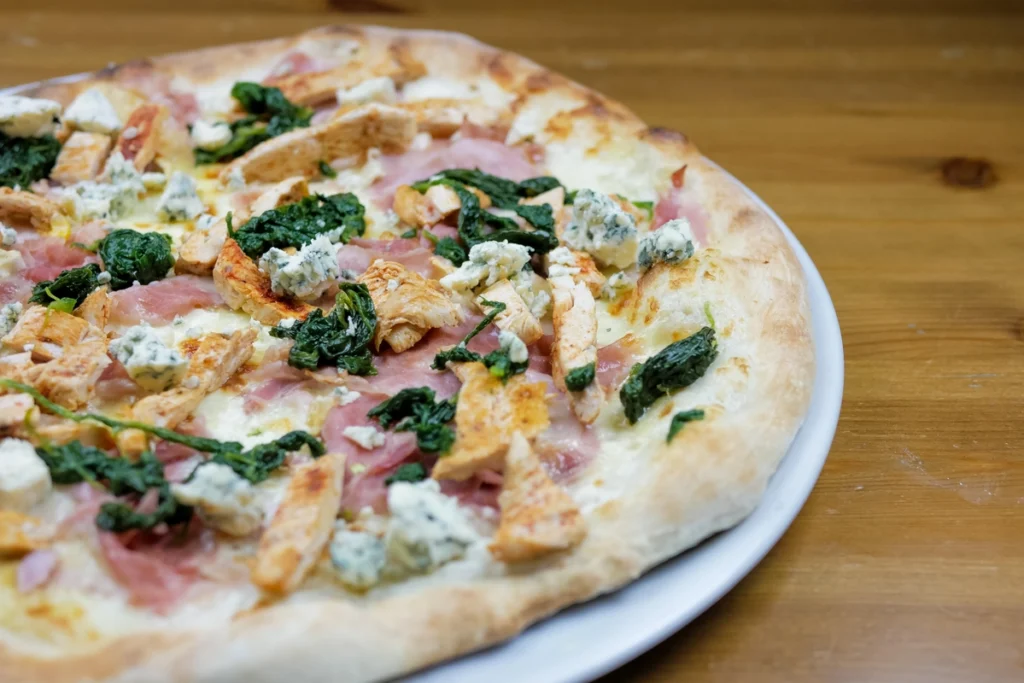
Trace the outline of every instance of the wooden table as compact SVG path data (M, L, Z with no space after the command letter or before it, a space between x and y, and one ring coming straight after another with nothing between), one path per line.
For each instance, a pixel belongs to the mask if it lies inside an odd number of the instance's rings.
M651 123L683 129L712 157L755 189L791 226L820 268L838 309L846 344L846 400L834 446L817 487L796 523L764 562L728 596L682 632L613 675L608 681L1012 681L1024 680L1024 292L1024 6L1013 0L836 0L826 3L790 0L783 11L766 11L758 0L742 0L726 11L714 0L624 1L619 9L599 9L600 1L520 0L498 4L476 0L177 0L151 4L126 0L35 0L0 10L0 83L12 84L100 67L109 61L289 33L327 23L351 21L460 30L530 57L624 101Z

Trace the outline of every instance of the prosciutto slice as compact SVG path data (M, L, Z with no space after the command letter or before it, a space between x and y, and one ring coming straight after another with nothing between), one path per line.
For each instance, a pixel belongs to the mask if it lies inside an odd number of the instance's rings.
M64 270L79 267L87 263L99 263L99 257L83 248L71 246L71 243L55 237L40 237L22 232L18 242L13 248L21 253L26 267L18 275L32 282L53 279Z
M0 305L17 302L25 303L30 296L34 283L18 274L6 278L0 279Z
M217 292L211 279L188 275L181 275L154 282L147 285L138 285L113 293L110 323L121 325L131 325L145 322L156 325L170 323L175 316L186 314L197 308L207 308L223 304L223 300Z
M668 221L680 218L688 219L695 239L702 245L707 244L708 226L708 214L694 196L692 192L684 188L672 190L660 197L654 208L654 218L652 224L652 230L656 230Z
M616 390L629 374L632 367L638 360L635 354L635 346L631 341L631 337L627 335L609 345L599 348L597 353L598 357L596 372L597 379L607 391Z
M381 240L356 238L338 250L339 268L352 270L358 273L364 272L375 259L383 259L396 262L421 275L429 276L431 272L430 258L433 251L415 240L404 239Z
M28 593L46 584L54 576L59 564L59 557L54 551L47 549L42 549L31 552L22 559L17 567L16 578L17 590L22 593Z

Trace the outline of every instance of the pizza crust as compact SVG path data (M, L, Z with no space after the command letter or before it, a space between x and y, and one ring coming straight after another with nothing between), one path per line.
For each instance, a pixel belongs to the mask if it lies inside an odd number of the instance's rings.
M806 285L800 266L779 228L744 192L679 133L644 126L627 108L524 59L457 34L347 26L323 28L296 37L167 56L115 67L95 75L97 79L126 83L154 73L202 86L257 75L299 44L330 48L351 40L370 52L397 51L425 62L431 73L455 80L488 80L515 94L515 122L538 121L534 137L546 145L551 174L571 176L568 184L610 191L616 179L633 175L646 193L667 189L672 171L686 164L685 185L709 212L708 246L679 267L658 266L648 272L627 305L634 323L648 327L663 345L705 324L693 301L709 301L721 326L720 356L706 376L671 399L676 411L696 404L721 406L712 419L690 424L670 445L663 442L671 412L660 403L633 429L627 430L616 395L606 405L598 425L615 432L584 475L569 487L588 520L589 536L576 550L523 566L507 567L482 554L461 564L479 577L466 581L445 570L380 591L369 599L344 598L298 601L243 613L231 622L129 635L62 658L35 657L20 653L11 641L0 644L0 679L7 681L106 679L129 681L184 681L377 680L412 671L504 640L561 608L619 588L650 568L745 518L754 508L803 419L810 398L814 363ZM26 93L68 101L92 80L36 85Z

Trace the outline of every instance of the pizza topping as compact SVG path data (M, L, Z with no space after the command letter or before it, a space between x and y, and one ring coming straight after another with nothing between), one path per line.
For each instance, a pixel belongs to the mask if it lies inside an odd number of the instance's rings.
M550 251L545 257L548 277L570 276L574 281L583 283L589 288L594 297L599 296L606 281L604 274L599 270L593 258L587 252L571 250L563 246Z
M482 286L488 287L502 280L508 279L518 274L530 262L531 247L504 241L486 241L474 245L470 250L467 261L461 265L457 271L440 279L442 286L457 292L472 290Z
M0 306L0 337L4 337L14 328L23 309L23 305L19 302L13 302Z
M296 299L278 297L273 293L271 280L243 250L235 240L228 238L216 261L213 272L213 280L217 291L231 308L246 312L255 320L265 325L274 325L285 319L302 319L314 312L320 313L315 307Z
M335 366L354 375L376 375L368 345L372 340L377 323L377 315L368 289L365 284L341 283L332 311L326 317L320 309L314 309L304 320L287 326L279 325L270 332L273 337L294 339L287 362L294 367L311 370L328 365Z
M635 424L658 398L689 386L702 377L717 356L717 343L714 330L707 326L692 335L673 343L644 362L634 365L627 380L620 389L620 397L627 419Z
M424 452L446 454L450 449L455 439L454 432L446 425L455 418L457 398L435 402L435 392L428 387L403 389L393 396L373 408L367 413L368 417L377 419L384 428L392 428L396 431L413 431L416 435L418 448Z
M62 271L58 277L52 280L44 280L37 283L33 288L29 303L36 303L54 308L53 304L63 301L68 301L61 307L68 309L64 312L69 312L82 304L85 300L100 284L98 277L101 273L99 267L94 264L87 264L81 267Z
M520 340L520 343L531 344L543 337L543 329L541 323L512 283L504 278L487 288L482 290L476 300L482 311L486 301L493 301L502 303L506 306L497 316L494 321L495 325L505 333L510 334ZM531 274L525 274L528 279ZM515 279L519 279L518 272Z
M0 441L0 509L22 511L28 510L47 496L52 489L52 481L46 465L29 442L18 439L7 438Z
M385 434L371 426L348 426L342 432L345 437L365 450L371 450L383 446L386 440Z
M79 182L93 181L100 173L113 145L112 137L104 134L75 131L65 142L49 175L53 181L66 185L72 185Z
M674 438L685 426L689 422L703 420L705 416L705 411L701 409L692 409L694 410L681 411L674 414L672 418L666 438L666 443L670 443Z
M613 300L628 293L636 288L638 278L635 273L630 273L626 271L620 271L608 277L605 284L602 288L600 293L603 298Z
M354 194L347 193L327 196L318 194L299 201L266 211L248 220L235 231L228 220L228 233L251 259L258 259L272 248L300 247L311 242L319 235L325 235L333 242L347 242L365 231L364 208Z
M585 522L577 506L569 494L553 482L525 437L518 432L513 435L505 458L502 487L499 503L501 513L500 524L489 549L496 558L504 562L519 562L533 560L555 551L565 550L579 544L586 535Z
M185 483L171 484L171 493L179 503L192 506L207 525L233 536L246 536L256 531L263 522L263 512L257 496L258 492L249 481L236 473L231 467L214 461L205 463L197 467Z
M21 138L41 137L53 135L59 122L59 115L61 111L61 106L58 102L46 99L25 97L14 95L0 96L0 132L7 136Z
M569 247L590 253L599 262L605 265L625 268L635 263L638 237L634 218L609 196L588 189L584 189L577 192L573 201L573 217L564 234L564 240Z
M129 229L117 229L108 234L100 244L99 251L106 270L111 276L110 285L112 290L122 290L137 284L148 284L165 278L174 265L170 237L162 233L150 232L145 233Z
M455 500L441 493L438 483L432 480L426 480L418 483L396 482L388 488L387 498L390 515L384 541L386 546L389 561L408 571L419 573L430 571L465 554L467 548L479 538Z
M177 316L183 315L200 308L210 308L222 305L223 301L213 284L209 279L186 275L172 277L145 285L134 285L126 289L114 292L110 296L111 300L110 323L118 325L133 325L143 321L153 325L167 324Z
M340 520L335 523L334 531L329 547L329 551L331 562L340 579L346 586L358 590L366 590L379 582L387 560L387 551L383 540L376 535L368 532L349 529L346 522Z
M63 118L64 122L76 130L113 135L121 129L122 123L116 111L108 98L97 88L89 88L78 96L65 110Z
M52 527L36 517L28 515L13 509L0 509L0 556L18 556L33 552L49 546L53 542L54 531Z
M128 117L125 127L118 139L117 150L125 159L130 161L136 170L142 173L155 160L158 142L162 142L161 133L169 113L168 108L162 104L146 103L135 108Z
M551 355L552 373L556 385L561 389L570 391L570 401L574 412L584 424L593 423L600 412L604 399L604 393L599 384L593 383L593 372L589 374L590 380L577 391L568 387L567 374L588 366L596 367L597 357L597 319L596 304L590 291L583 283L575 282L568 276L549 278L552 289L553 307L554 341ZM579 384L587 377L576 374L574 378L574 384Z
M9 188L0 188L0 218L3 222L19 226L28 226L37 231L44 231L54 227L60 223L62 227L66 225L58 205L48 199L28 191L13 190Z
M256 585L266 590L278 593L289 593L297 587L320 556L330 537L341 500L345 457L339 454L329 454L296 468L288 484L281 502L268 527L261 538L251 578Z
M19 319L13 330L3 338L3 344L11 349L31 351L35 360L47 361L62 356L65 350L79 343L90 333L94 336L99 336L99 330L90 330L89 324L82 319L58 309L51 309L40 306L30 306Z
M308 127L312 116L312 109L295 105L286 98L278 88L262 86L256 83L239 81L231 88L231 95L248 115L229 124L230 138L219 146L200 147L195 150L195 158L197 165L229 161L244 154L261 143L294 129Z
M16 585L19 593L28 593L45 585L55 575L60 563L60 558L58 554L48 549L33 550L21 560L18 565L16 579Z
M106 182L83 181L63 190L62 196L68 199L73 206L75 215L82 219L118 219L134 210L142 196L146 193L147 189L142 176L130 161L126 160L120 152L115 152L108 157L102 177Z
M394 80L386 75L365 80L348 88L339 88L336 92L337 101L340 106L355 106L375 102L386 104L393 104L397 99L397 93Z
M436 281L427 279L395 262L376 260L358 280L367 286L377 314L377 327L374 337L374 346L379 349L384 341L396 352L402 352L413 347L430 329L458 325L462 319L458 307L452 302L447 293Z
M274 294L291 296L305 300L320 298L338 277L337 246L331 242L327 235L321 234L305 245L296 254L289 254L275 247L268 250L259 260L259 268L269 276Z
M14 188L27 187L39 180L46 178L52 170L60 152L61 144L51 136L24 138L26 137L12 137L0 131L0 185Z
M233 138L233 132L230 126L224 122L209 122L201 119L194 122L190 128L190 136L194 147L204 151L212 151L228 143Z
M177 170L170 177L156 207L157 213L163 220L174 222L192 220L205 213L205 207L198 195L196 181L188 175Z
M595 362L571 370L565 374L564 380L568 391L573 392L579 392L583 391L594 382L596 374L596 362Z
M656 230L648 234L641 240L637 262L638 266L642 271L651 268L655 263L660 262L672 264L681 262L693 255L694 251L693 237L689 221L684 218L669 221Z
M110 352L122 365L137 384L147 390L158 392L163 391L180 382L188 369L189 361L181 356L177 350L167 347L148 324L144 323L129 329L119 338L111 342L109 346Z

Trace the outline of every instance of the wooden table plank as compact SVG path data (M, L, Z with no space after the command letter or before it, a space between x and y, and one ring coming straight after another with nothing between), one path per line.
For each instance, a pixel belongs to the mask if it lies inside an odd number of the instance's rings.
M845 402L836 440L818 486L795 524L764 562L729 595L683 632L612 675L608 681L1018 681L1024 679L1024 352L1024 6L1013 0L789 1L772 11L756 0L629 2L618 7L574 0L483 4L475 0L235 0L178 0L173 7L122 0L44 0L0 10L0 82L10 84L100 67L109 61L289 33L327 23L358 21L459 30L526 55L627 103L648 121L686 131L708 154L749 184L787 220L821 270L838 309L847 355ZM982 189L951 186L943 180L942 165L955 156L983 159L994 169L995 183Z

